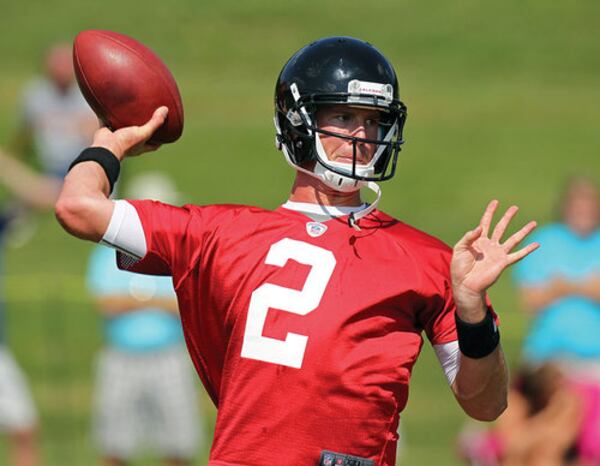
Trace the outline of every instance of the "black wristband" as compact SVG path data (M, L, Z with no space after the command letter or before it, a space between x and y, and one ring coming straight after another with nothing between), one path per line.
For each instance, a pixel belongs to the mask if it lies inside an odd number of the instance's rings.
M485 318L481 322L473 324L462 321L455 312L455 320L459 346L461 353L470 358L479 359L491 354L499 344L500 338L499 331L495 323L492 313L488 308Z
M102 147L88 147L82 151L80 155L70 164L68 171L69 171L76 165L82 162L93 161L99 164L103 169L108 179L110 187L109 195L112 192L115 184L118 179L120 171L120 160L109 150Z

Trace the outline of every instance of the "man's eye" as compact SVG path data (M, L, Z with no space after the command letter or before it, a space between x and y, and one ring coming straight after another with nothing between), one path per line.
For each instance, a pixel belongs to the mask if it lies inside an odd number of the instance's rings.
M381 126L381 120L378 118L372 118L374 119L369 119L365 120L365 127L370 128L380 128Z
M332 118L336 121L339 122L347 122L349 118L348 117L347 115L341 114L340 115L336 115Z

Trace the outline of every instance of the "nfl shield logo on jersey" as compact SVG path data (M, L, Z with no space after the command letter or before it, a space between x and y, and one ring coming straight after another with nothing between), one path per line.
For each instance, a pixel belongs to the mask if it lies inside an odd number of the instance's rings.
M308 222L306 225L306 229L309 236L313 237L317 237L322 235L327 230L327 226L319 222Z

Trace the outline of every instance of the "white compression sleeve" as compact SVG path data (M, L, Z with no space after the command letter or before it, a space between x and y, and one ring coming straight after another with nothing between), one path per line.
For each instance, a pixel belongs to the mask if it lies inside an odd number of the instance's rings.
M434 345L433 347L437 357L443 369L449 384L452 385L456 377L460 364L460 353L458 341L453 341L445 344Z
M122 200L118 200L114 202L114 208L112 216L105 234L100 242L104 244L139 260L145 256L147 252L147 246L145 236L140 218L135 208L129 202Z

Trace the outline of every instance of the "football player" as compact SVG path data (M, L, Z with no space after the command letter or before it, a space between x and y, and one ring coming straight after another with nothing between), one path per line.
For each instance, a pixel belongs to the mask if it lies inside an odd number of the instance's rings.
M492 200L477 227L464 235L453 251L442 242L378 210L379 182L393 177L407 111L400 99L397 77L391 63L371 44L351 37L328 37L312 43L295 53L282 69L275 88L276 144L297 174L288 202L273 211L242 205L175 206L144 200L109 200L123 158L157 148L145 143L166 118L167 108L159 108L146 125L116 130L99 129L92 145L72 164L55 211L64 229L76 236L117 248L120 267L137 272L172 275L188 347L199 375L219 410L209 465L263 466L267 464L387 466L394 464L399 416L407 401L409 379L425 335L434 346L458 402L470 417L493 421L506 407L507 373L494 313L485 293L507 267L537 248L535 243L514 253L515 246L536 226L531 222L503 242L502 237L517 208L510 207L493 229L492 218L498 203ZM360 190L364 187L374 190L378 199L369 205L361 201Z

